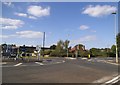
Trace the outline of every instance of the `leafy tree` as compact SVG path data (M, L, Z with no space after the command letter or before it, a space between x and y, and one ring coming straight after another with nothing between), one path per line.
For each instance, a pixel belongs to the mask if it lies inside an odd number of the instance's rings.
M116 46L114 45L112 45L111 50L111 52L115 54L116 52Z
M55 50L56 49L56 45L52 45L51 47L50 45L50 49Z
M52 56L59 56L60 57L68 55L66 54L67 50L68 47L69 49L68 45L69 46L70 41L66 40L64 41L60 40L58 41L56 46L54 45L53 44L50 48L54 50L55 51L53 51L49 54Z
M44 53L44 55L50 55L51 51L49 50L45 50ZM42 51L41 50L41 55L43 55Z
M65 50L67 50L70 42L69 40L65 40L64 45Z
M57 42L56 51L61 52L63 50L63 46L64 42L61 40Z
M100 50L97 48L92 48L91 47L90 52L93 56L100 56Z

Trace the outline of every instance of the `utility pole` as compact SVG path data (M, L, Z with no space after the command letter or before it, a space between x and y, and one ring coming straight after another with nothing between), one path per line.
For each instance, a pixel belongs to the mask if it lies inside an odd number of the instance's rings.
M44 31L43 38L43 58L44 56L44 51L45 39L45 33Z
M69 41L67 39L67 56L68 58L68 53L69 53L68 49ZM69 33L68 36L69 38Z
M38 61L40 60L40 56L41 46L39 45L36 46L37 53L37 57Z
M117 33L117 29L116 25L117 27L116 22L117 18L116 13L115 11L114 13L111 14L114 14L115 20L115 40L116 52L116 63L118 63L118 54L117 41L117 36L116 38Z

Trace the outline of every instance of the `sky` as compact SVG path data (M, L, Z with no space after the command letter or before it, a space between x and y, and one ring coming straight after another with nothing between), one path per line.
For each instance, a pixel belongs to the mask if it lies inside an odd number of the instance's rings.
M70 42L69 46L74 46L77 44L81 44L85 45L86 49L89 49L94 47L99 48L111 47L115 42L115 17L110 13L116 12L118 3L116 2L66 2L2 2L2 16L0 19L0 23L1 21L2 25L0 29L2 30L2 35L1 33L0 38L2 38L2 43L12 44L21 45L31 45L35 46L38 45L42 45L43 33L44 31L46 36L45 40L45 46L48 47L52 45L57 43L60 40L70 40Z

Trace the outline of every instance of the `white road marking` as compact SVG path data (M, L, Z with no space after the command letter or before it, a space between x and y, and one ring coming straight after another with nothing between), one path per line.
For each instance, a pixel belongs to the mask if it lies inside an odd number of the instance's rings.
M92 61L92 59L87 60L90 61Z
M67 59L70 59L73 60L77 58L68 57L64 57Z
M103 83L105 84L100 84L102 85L106 85L106 80L107 81L111 79L117 75L119 74L114 74L114 75L102 77L103 78L93 81L93 83ZM104 82L105 82L105 83L104 83Z
M44 65L44 64L39 62L35 62L35 63L40 65Z
M108 63L114 65L118 65L120 64L114 63L110 63L112 62L103 61L106 63Z
M19 63L13 66L18 66L22 64L23 63Z
M107 80L111 78L112 77L106 76L108 77L104 77L100 79L93 82L94 83L102 83Z
M58 63L62 63L60 62L55 62Z
M118 75L118 76L104 83L116 83L120 77L120 75Z
M77 58L69 58L73 60Z
M7 62L0 62L0 65L5 64L7 64Z
M86 60L88 58L82 58L82 60Z
M64 63L66 61L63 60L62 62Z

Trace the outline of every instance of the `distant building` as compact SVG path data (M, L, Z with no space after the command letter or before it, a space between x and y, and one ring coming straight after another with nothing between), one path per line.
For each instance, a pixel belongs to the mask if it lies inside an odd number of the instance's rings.
M36 48L37 47L29 46L22 45L24 46L19 46L19 47L13 44L2 44L1 46L0 44L2 57L7 58L16 57L21 56L25 57L23 56L36 56L36 51L37 53ZM41 47L42 51L44 49L45 50L49 50L50 48L43 47L45 48Z
M27 56L35 56L34 53L34 52L36 49L36 47L30 46L26 46L24 45L19 47L19 52L20 56L24 56L22 57Z
M3 57L16 57L17 55L18 46L17 48L16 45L12 44L11 45L7 44L2 44L1 47L2 48L1 52Z
M19 53L23 56L37 56L35 55L36 53L36 47L31 46L27 46L23 45L24 46L20 46L19 49ZM41 50L44 50L42 49L46 50L50 50L50 48L44 47L45 48L41 47Z
M86 50L85 51L85 46L81 44L79 44L75 46L68 51L72 53L72 57L77 57L81 55L81 52L85 52Z
M79 50L85 51L83 50L85 50L85 46L83 45L79 44L75 46L68 51L75 53L73 52L75 52Z

